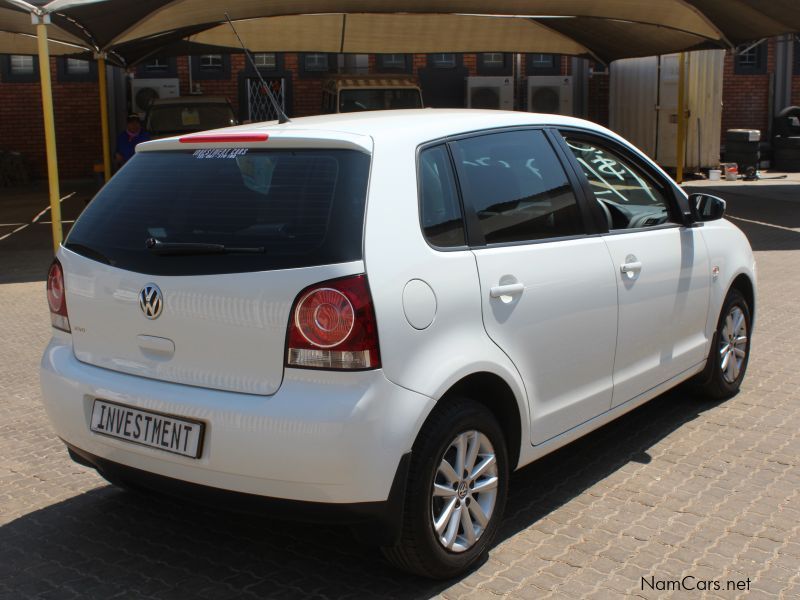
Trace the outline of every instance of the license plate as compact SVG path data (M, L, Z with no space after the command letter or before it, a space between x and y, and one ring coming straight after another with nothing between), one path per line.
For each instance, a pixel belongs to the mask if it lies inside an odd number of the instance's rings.
M198 459L202 450L204 423L180 417L135 408L103 400L95 399L93 406L90 429L97 433L165 451Z

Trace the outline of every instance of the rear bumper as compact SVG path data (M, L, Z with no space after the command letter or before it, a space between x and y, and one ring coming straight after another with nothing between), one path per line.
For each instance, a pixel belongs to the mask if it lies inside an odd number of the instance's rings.
M401 531L405 487L411 454L404 454L399 463L388 498L382 502L368 502L345 504L331 504L280 499L219 489L161 476L100 458L67 443L69 454L75 462L95 469L109 480L154 491L214 508L223 507L227 510L276 518L350 525L361 540L371 544L385 546L394 545Z
M42 400L56 433L81 457L100 471L125 467L156 476L153 481L171 480L250 495L312 503L353 505L388 502L402 457L410 451L417 433L435 401L389 382L380 370L348 373L287 369L279 392L269 397L219 391L152 380L103 369L80 362L74 356L69 335L55 335L45 351L41 364ZM89 428L93 401L98 398L133 407L201 421L206 424L202 455L197 460L97 434Z

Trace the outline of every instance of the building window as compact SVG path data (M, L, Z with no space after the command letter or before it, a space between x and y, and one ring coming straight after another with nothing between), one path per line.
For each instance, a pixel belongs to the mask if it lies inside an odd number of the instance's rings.
M175 57L169 57L159 56L150 58L148 61L138 66L136 76L143 78L173 78L178 76L177 71L177 62Z
M277 57L275 53L257 53L253 55L253 61L258 69L271 70L277 70Z
M90 65L89 61L79 59L67 58L65 66L66 68L66 72L71 75L85 75L90 73Z
M404 54L380 54L378 57L378 66L381 71L390 72L410 72L411 63L411 59L410 55Z
M457 67L457 61L456 54L452 53L436 53L428 55L428 65L435 68L444 69L451 69Z
M192 57L192 78L199 80L225 80L230 78L230 59L229 55L215 54L206 54Z
M494 53L482 53L480 59L484 67L492 69L501 69L504 65L504 54L502 53L492 52Z
M221 70L223 66L223 60L222 55L218 54L210 54L208 55L201 55L199 58L199 66L200 70L215 71Z
M487 53L481 53L477 54L477 72L481 75L497 75L499 76L512 74L512 55L498 52L491 52Z
M329 70L329 62L328 55L323 53L312 53L304 55L304 67L307 72L323 72Z
M751 47L745 47L736 52L735 61L735 73L740 75L755 74L765 74L767 65L767 56L768 48L767 44L763 42Z
M526 68L527 75L557 75L561 74L561 56L557 54L532 53L527 55L526 60L527 63Z
M302 73L306 75L313 76L323 75L330 72L335 72L337 63L335 54L319 53L305 53L301 55L300 65Z
M7 83L28 83L39 81L38 66L38 57L27 55L0 55L0 80Z
M155 58L150 61L144 63L143 67L146 72L159 73L167 71L169 68L168 60L165 58Z
M62 83L71 82L92 82L97 80L97 63L94 61L62 57L58 57L56 63L57 80Z
M10 55L10 74L18 76L33 75L35 72L34 56L24 55Z

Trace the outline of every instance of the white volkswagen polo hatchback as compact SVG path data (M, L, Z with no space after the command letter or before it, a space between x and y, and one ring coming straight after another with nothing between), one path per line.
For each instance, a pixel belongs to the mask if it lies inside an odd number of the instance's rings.
M338 115L239 127L148 143L100 192L75 224L50 269L47 288L54 332L40 366L43 400L54 427L76 461L95 468L112 483L160 490L276 515L347 522L401 567L427 576L449 577L464 571L489 548L502 517L510 473L689 379L716 399L735 395L745 375L755 308L755 265L749 243L738 229L722 218L725 202L707 195L686 196L653 162L614 133L581 119L523 113L430 109Z

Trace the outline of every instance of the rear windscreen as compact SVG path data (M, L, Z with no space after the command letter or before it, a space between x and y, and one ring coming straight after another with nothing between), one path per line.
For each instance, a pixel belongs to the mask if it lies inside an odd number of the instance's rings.
M64 246L87 257L127 270L159 275L219 274L303 267L352 261L362 259L362 235L370 156L354 150L257 151L245 149L206 149L194 151L140 152L99 192L75 223ZM146 247L147 240L156 240L162 244L215 244L233 250L228 253L156 253Z

